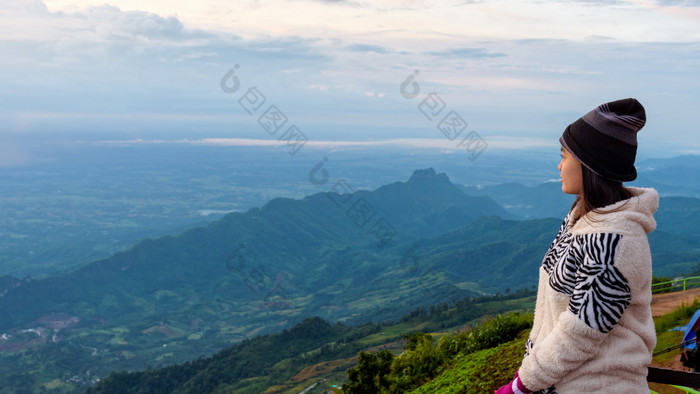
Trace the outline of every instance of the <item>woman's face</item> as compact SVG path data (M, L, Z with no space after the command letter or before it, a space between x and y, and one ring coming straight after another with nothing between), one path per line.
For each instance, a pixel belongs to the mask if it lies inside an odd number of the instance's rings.
M582 175L581 164L572 154L562 147L561 150L561 156L562 158L558 166L562 184L562 190L564 193L577 195L581 194L583 188L582 181Z

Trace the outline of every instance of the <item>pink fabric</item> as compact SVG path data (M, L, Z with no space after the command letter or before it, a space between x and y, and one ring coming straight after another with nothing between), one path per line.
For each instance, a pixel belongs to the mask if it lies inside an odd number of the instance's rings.
M514 380L498 389L494 394L531 394L532 392L527 389L518 376L517 370L514 377Z

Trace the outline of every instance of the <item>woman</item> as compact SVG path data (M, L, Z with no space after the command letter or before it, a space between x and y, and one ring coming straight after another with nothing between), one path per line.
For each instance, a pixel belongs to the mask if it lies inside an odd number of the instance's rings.
M648 393L646 377L656 339L650 308L652 269L647 235L656 225L653 215L658 206L658 193L652 189L624 187L621 182L636 179L635 159L637 144L636 134L645 124L646 118L643 106L636 99L624 99L601 105L567 127L560 139L562 158L559 164L563 192L577 195L576 200L544 258L539 273L539 282L534 322L527 344L526 353L513 381L497 390L496 394L527 393Z

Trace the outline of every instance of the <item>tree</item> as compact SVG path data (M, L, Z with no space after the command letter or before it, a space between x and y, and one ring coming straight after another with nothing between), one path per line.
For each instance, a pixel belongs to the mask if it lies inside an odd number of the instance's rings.
M373 394L387 391L391 384L389 377L394 356L392 352L388 350L382 350L375 354L364 352L360 352L357 366L348 370L348 381L343 388L343 392L351 394Z
M429 381L439 374L446 365L446 360L442 353L436 348L434 339L429 335L424 333L404 334L404 340L406 340L405 351L395 359L391 367L391 378L392 384L390 392L395 393L399 393L408 391L417 387Z

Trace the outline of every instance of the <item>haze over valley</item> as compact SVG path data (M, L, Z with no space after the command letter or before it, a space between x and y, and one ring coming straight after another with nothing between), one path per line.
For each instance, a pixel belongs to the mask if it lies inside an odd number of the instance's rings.
M81 143L64 144L25 166L1 168L5 220L0 229L2 244L0 288L0 367L4 375L29 384L76 377L75 387L85 387L115 370L141 370L151 365L184 362L258 335L279 332L313 316L349 325L396 320L418 307L533 289L539 264L573 199L562 193L556 170L558 151L486 151L476 160L468 160L463 153L424 149L305 149L292 157L280 147L227 147L169 143ZM649 236L657 277L693 272L700 261L700 243L694 222L700 213L700 185L691 175L700 162L697 155L640 161L638 185L656 187L662 195L656 231ZM31 365L45 359L33 373L17 369L17 365ZM60 363L61 355L70 355L71 361Z

